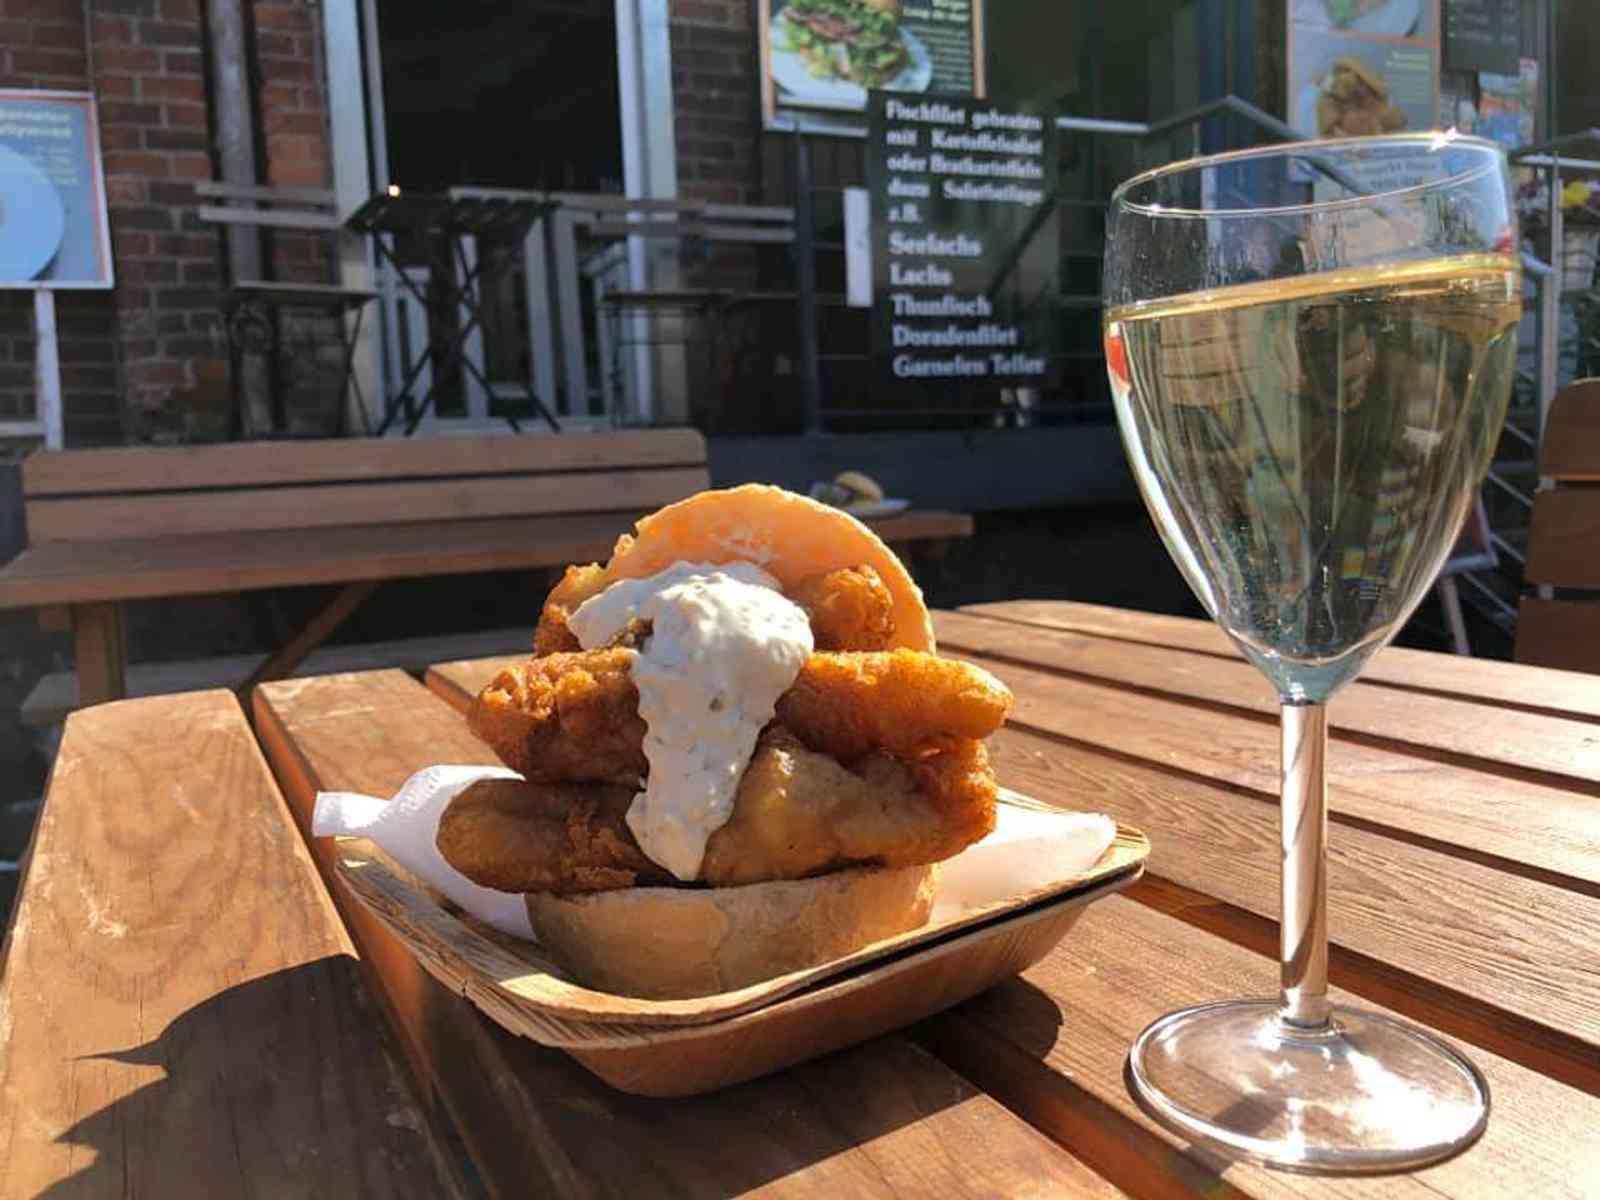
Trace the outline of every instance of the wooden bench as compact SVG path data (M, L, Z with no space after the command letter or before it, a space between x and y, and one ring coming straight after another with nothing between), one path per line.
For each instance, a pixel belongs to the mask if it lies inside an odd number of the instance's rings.
M552 436L339 440L172 448L130 448L38 454L25 461L22 474L29 546L0 572L0 608L40 607L49 627L72 629L76 641L77 703L88 705L129 694L123 604L132 600L312 585L342 585L332 600L283 646L232 681L238 687L291 674L384 580L556 567L601 559L640 515L709 486L704 439L694 430L677 429ZM971 518L962 514L910 512L870 523L892 544L937 542L971 533ZM33 710L59 712L65 697L59 684ZM360 666L396 665L367 655ZM540 597L529 592L530 626Z
M1539 473L1551 484L1536 493L1525 581L1538 591L1521 599L1514 652L1517 662L1600 673L1600 378L1574 382L1557 393L1552 402L1540 448Z

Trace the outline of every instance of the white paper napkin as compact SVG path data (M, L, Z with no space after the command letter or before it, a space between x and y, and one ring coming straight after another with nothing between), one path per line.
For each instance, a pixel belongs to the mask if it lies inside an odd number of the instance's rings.
M477 886L450 866L435 847L439 822L447 803L474 781L491 778L518 778L513 771L497 767L440 765L414 774L391 800L344 792L321 792L316 799L311 830L315 836L360 836L372 840L415 876L432 885L471 915L506 933L528 939L533 935L522 896ZM1115 838L1115 822L1101 814L1038 811L1001 803L995 832L941 865L935 920L1088 872Z
M370 839L415 876L432 885L471 915L501 931L531 940L533 933L522 896L479 886L451 867L436 848L439 821L450 800L469 785L483 779L520 777L503 767L439 765L413 774L391 800L345 792L320 792L316 797L311 832L317 836L358 836Z

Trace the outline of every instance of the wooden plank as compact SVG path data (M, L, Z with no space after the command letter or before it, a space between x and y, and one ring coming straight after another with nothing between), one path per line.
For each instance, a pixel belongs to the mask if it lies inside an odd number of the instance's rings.
M629 530L640 513L629 512L386 524L312 529L129 538L89 543L62 542L30 547L0 570L0 609L251 590L255 588L341 583L364 579L414 578L556 566L607 558L618 535ZM531 596L532 609L543 597Z
M350 899L336 879L331 885L358 945L383 985L403 1041L428 1074L432 1088L454 1120L491 1192L506 1195L734 1194L761 1187L776 1195L977 1195L1115 1193L1077 1161L902 1039L886 1038L786 1073L693 1100L649 1101L612 1092L560 1053L512 1037L423 972L400 943ZM264 684L256 692L257 725L290 804L304 824L318 788L388 794L415 770L436 762L491 761L457 715L397 671ZM319 838L312 850L326 870L332 846Z
M1276 993L1276 964L1119 896L1093 905L1061 946L1019 979L990 991L921 1027L919 1040L1032 1123L1069 1145L1090 1165L1130 1193L1149 1196L1450 1197L1496 1200L1507 1195L1581 1198L1594 1195L1595 1163L1600 1160L1600 1100L1479 1048L1462 1047L1489 1079L1494 1108L1482 1140L1457 1157L1418 1172L1366 1178L1275 1173L1195 1147L1155 1125L1133 1102L1123 1078L1128 1045L1147 1022L1172 1009L1221 998ZM1335 1001L1350 1002L1351 994L1335 991Z
M864 522L886 542L902 542L932 539L965 538L972 536L974 529L972 514L932 510L919 510L913 509L891 516L868 519Z
M1540 474L1562 482L1600 482L1600 379L1577 380L1559 390L1552 400L1540 446Z
M249 675L242 687L247 689L264 680L280 679L290 674L366 601L379 585L374 581L364 581L345 585L289 642L274 652Z
M1333 730L1513 766L1600 782L1600 741L1591 722L1504 709L1496 704L1438 696L1421 702L1415 695L1358 681L1339 692L1328 708ZM1211 656L1100 639L1072 633L1034 629L967 613L935 613L935 631L943 651L974 653L1049 670L1233 708L1276 719L1280 705L1274 689L1260 672L1244 661L1219 661ZM1590 685L1600 691L1600 679Z
M425 673L423 682L430 690L453 708L464 712L476 695L501 671L527 659L526 653L442 662L431 665Z
M1527 582L1560 587L1600 589L1600 555L1595 552L1600 542L1600 488L1582 486L1541 492L1536 494L1525 575Z
M232 694L213 692L173 699L130 701L76 715L69 721L41 815L0 973L0 1195L281 1196L432 1196L455 1191L439 1173L432 1138L370 1008L354 953Z
M1514 652L1517 663L1539 667L1558 668L1565 672L1584 672L1600 675L1600 600L1588 602L1548 599L1526 596L1520 599Z
M419 673L440 660L477 657L525 650L532 645L531 626L480 632L320 647L289 673L291 677L393 668ZM237 689L265 660L263 653L130 665L126 675L126 691L130 698L220 688ZM55 672L41 678L21 704L20 721L25 726L35 728L57 724L80 705L76 673Z
M1417 845L1341 821L1332 823L1329 845L1329 928L1350 988L1399 988L1446 998L1454 1018L1497 1031L1530 1058L1555 1048L1589 1063L1587 1083L1600 1088L1600 974L1593 969L1592 925L1600 919L1600 896L1518 875L1444 845ZM1064 742L1010 725L991 741L1003 781L1020 791L1077 808L1103 811L1148 833L1153 845L1149 872L1272 922L1279 912L1278 808L1272 796L1183 772L1173 758L1128 738L1106 750ZM1401 773L1384 781L1389 805L1408 803L1413 776ZM1177 732L1180 739L1199 743L1212 735L1203 723ZM1598 873L1592 836L1586 870Z
M336 439L295 441L292 455L281 444L263 443L176 447L122 447L33 454L23 465L24 495L32 497L338 481L383 481L397 478L618 469L703 465L706 461L705 441L698 431L690 429L651 430L543 435Z
M694 493L705 484L705 469L693 467L562 475L497 476L484 478L259 488L31 500L27 507L30 543L241 532L451 519L468 520L520 515L553 515L652 509Z
M126 693L127 648L122 605L117 602L76 605L72 610L75 662L79 678L80 699L85 706L122 698Z
M1571 671L1528 668L1510 663L1389 646L1378 652L1362 672L1360 681L1419 692L1473 697L1518 709L1600 718L1600 682ZM1226 658L1241 658L1235 646L1214 622L1089 604L1054 601L1009 601L963 607L961 611L1026 624L1152 645L1174 647Z

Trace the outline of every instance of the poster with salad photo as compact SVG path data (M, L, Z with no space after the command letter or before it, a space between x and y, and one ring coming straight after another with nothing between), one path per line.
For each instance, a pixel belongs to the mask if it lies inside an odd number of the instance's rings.
M757 0L763 120L767 128L788 128L802 116L808 128L856 133L863 128L869 90L984 97L983 0Z

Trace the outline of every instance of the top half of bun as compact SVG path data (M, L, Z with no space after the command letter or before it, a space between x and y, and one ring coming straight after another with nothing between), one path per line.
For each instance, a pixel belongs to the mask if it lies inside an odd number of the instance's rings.
M635 534L621 537L605 570L608 580L649 576L682 561L718 563L741 560L760 565L788 589L809 576L845 567L872 566L892 596L895 633L890 646L933 652L936 641L923 595L898 557L870 528L848 513L774 486L749 484L738 487L703 492L665 507L637 522Z

